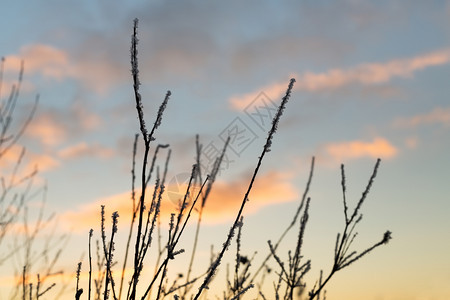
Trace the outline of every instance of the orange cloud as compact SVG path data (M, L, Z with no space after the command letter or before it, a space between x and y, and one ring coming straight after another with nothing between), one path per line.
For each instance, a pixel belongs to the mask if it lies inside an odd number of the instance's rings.
M81 102L77 102L70 108L70 113L73 117L73 119L77 121L82 129L91 130L95 129L101 126L102 121L99 115L96 114L88 110L84 104L80 101Z
M395 121L393 125L400 127L416 127L420 125L439 124L446 126L450 126L450 107L444 108L438 107L428 113L414 116L410 118L400 118Z
M354 141L328 144L324 148L326 155L330 157L335 161L341 162L347 159L354 159L366 157L375 158L391 158L395 156L398 152L397 148L384 138L375 138L372 142Z
M72 137L78 135L84 131L91 131L101 126L101 118L96 114L89 111L81 105L74 105L68 110L47 109L47 111L38 113L26 129L25 135L39 141L46 146L56 146L65 141L70 134Z
M110 88L116 84L123 82L124 79L128 79L128 74L125 69L121 65L114 61L108 61L107 58L101 57L89 58L83 57L71 65L70 76L80 81L83 85L85 87L99 94L105 94Z
M60 157L67 159L76 158L84 156L90 156L102 158L110 158L113 154L113 150L102 146L97 144L89 145L84 142L77 144L63 149L58 153Z
M34 168L35 165L39 172L43 172L51 170L59 166L60 165L59 161L58 161L51 156L50 155L40 154L36 154L30 153L29 155L28 153L29 159L28 169Z
M124 225L128 226L131 219L132 203L130 193L126 193L110 196L82 206L76 211L69 211L61 215L62 225L67 229L77 232L87 232L91 228L99 228L100 224L100 206L105 204L106 219L109 225L111 221L111 215L114 211L118 211L119 215L119 227ZM234 218L238 210L241 203L247 187L249 178L241 179L228 183L221 181L216 181L213 187L210 197L206 203L203 220L207 223L215 223L228 221ZM251 198L246 207L245 213L254 213L264 206L296 200L298 196L297 192L290 182L291 175L274 172L270 172L258 177L249 198ZM168 196L168 191L184 191L186 186L182 182L180 186L170 186L166 187L166 191L161 204L161 209L162 225L168 224L171 213L176 213L178 206L178 198Z
M0 156L0 167L2 170L2 172L5 172L5 169L10 168L16 164L22 151L22 147L16 144L15 143L8 151L4 152L2 156Z
M44 172L56 168L61 164L56 159L51 156L43 154L38 154L25 150L24 157L23 157L18 170L17 178L21 178L30 174L34 172L36 169L40 172ZM0 167L4 174L12 174L13 170L16 166L19 160L23 148L18 145L14 145L11 149L4 153L4 155L0 157Z
M66 139L67 135L66 131L60 122L52 113L41 113L33 119L32 123L26 128L25 134L30 137L40 140L43 144L52 146L60 143Z
M408 78L413 76L415 72L433 66L446 64L450 62L450 49L445 49L406 59L398 59L383 63L371 63L361 64L353 68L345 70L341 69L332 69L326 72L320 73L306 72L301 75L293 75L297 81L293 88L296 90L314 92L329 90L335 90L351 84L369 85L385 83L396 77ZM286 83L274 83L263 87L254 92L239 96L234 96L228 100L232 108L238 110L242 110L254 100L262 90L274 101L281 98L287 87L287 80Z
M411 77L415 71L421 70L428 67L446 64L450 62L450 48L407 59L399 59L390 61L386 63L370 63L358 65L354 68L346 70L334 69L328 71L324 73L306 73L299 78L296 88L300 90L312 91L327 90L333 90L349 84L356 83L366 85L384 83L395 77Z
M279 82L268 85L261 88L256 92L253 92L238 96L234 96L229 99L229 102L232 108L236 110L244 110L251 102L255 100L262 91L274 102L278 102L286 91L288 86L289 81L284 82ZM298 77L294 75L290 77Z
M407 138L406 138L404 142L407 148L412 149L418 148L417 147L419 143L419 141L417 137L409 137Z
M252 214L256 212L264 206L282 203L296 200L299 195L296 189L290 181L292 175L272 171L257 177L255 183L249 196L249 201L246 205L244 214ZM242 177L237 180L232 182L216 182L211 194L210 198L205 205L204 220L209 223L216 223L228 221L235 218L243 199L249 183L250 177Z
M113 212L118 211L119 215L119 226L130 223L131 217L131 212L132 208L131 193L125 193L116 195L103 198L90 203L82 205L77 211L67 211L59 215L60 225L62 226L67 230L71 230L80 233L87 233L92 228L95 230L100 227L100 219L101 205L105 205L105 219L108 225L111 223L111 216Z
M5 97L10 95L13 90L13 87L16 88L18 83L17 79L13 78L3 78L1 82L1 95L0 95L2 99L5 99ZM22 81L20 88L20 92L22 92L29 93L34 91L35 87L33 83L29 81ZM19 73L19 69L17 69L16 72Z
M106 224L111 224L111 216L113 212L117 211L119 215L119 222L118 226L125 228L129 226L132 215L132 207L131 192L126 192L99 199L93 202L83 205L76 211L70 211L60 214L60 224L67 230L80 233L86 233L92 228L96 231L100 227L101 205L105 205L105 216ZM163 225L168 224L171 213L175 213L178 207L168 199L164 199L161 203L160 211ZM138 202L140 189L136 189L136 203ZM152 194L148 194L148 201L150 201ZM107 228L111 226L110 225L106 225Z
M22 59L25 63L25 71L31 73L40 73L47 77L58 79L61 79L68 76L69 70L69 59L67 53L59 49L46 45L38 44L24 46L20 51L19 55L6 56L5 70L16 72L19 69Z
M127 73L122 70L117 63L109 61L102 56L91 58L84 56L77 60L66 51L44 44L31 44L21 48L18 54L6 56L5 71L12 72L17 72L20 68L21 61L24 61L25 71L28 74L40 74L47 78L60 80L68 78L74 78L82 82L84 86L99 93L104 93L115 83L119 82Z

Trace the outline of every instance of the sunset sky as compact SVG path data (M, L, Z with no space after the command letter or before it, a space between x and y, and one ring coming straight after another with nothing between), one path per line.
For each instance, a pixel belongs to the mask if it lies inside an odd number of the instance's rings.
M288 85L290 77L296 79L293 91L244 212L242 252L251 257L256 250L255 267L268 252L267 240L276 240L291 220L307 181L311 157L315 155L316 165L310 192L311 202L309 223L305 235L304 256L312 261L312 269L306 278L309 290L317 280L321 269L327 274L331 268L336 235L344 226L340 170L340 164L345 163L349 205L351 209L357 204L378 158L382 160L375 183L362 209L364 216L353 250L361 251L380 240L386 230L392 231L393 239L353 265L337 273L327 287L327 299L366 300L448 300L450 294L450 1L222 1L121 1L16 1L0 1L0 55L5 58L1 100L5 100L18 77L21 59L26 67L15 119L19 125L26 118L38 93L40 99L34 119L18 144L28 149L19 174L25 174L38 165L39 173L34 184L36 190L47 182L46 215L54 213L58 223L55 234L70 233L70 239L58 265L68 274L69 292L61 299L73 299L74 273L79 260L87 266L88 232L93 227L95 240L100 237L100 205L105 204L108 216L119 210L119 246L124 244L129 229L132 149L134 136L139 130L130 71L130 42L134 17L139 19L139 55L141 90L147 125L151 126L168 89L172 94L151 150L158 144L170 144L172 152L167 179L169 183L161 214L162 230L167 231L170 213L176 209L177 183L185 180L195 162L195 135L199 133L204 159L202 172L206 173L229 133L240 132L232 141L206 210L201 234L196 274L204 272L208 264L211 243L216 251L221 247L242 199L270 128L270 120ZM185 272L195 226L189 226L182 245L188 253L173 262L171 272ZM0 160L2 177L17 158L20 148L16 147ZM280 248L280 256L287 259L289 250L296 246L296 228ZM0 267L4 283L15 268L8 263ZM217 278L217 286L224 286L225 264ZM158 164L162 171L167 151L161 149ZM0 300L7 295L8 285L0 283ZM236 252L234 243L226 257L231 263ZM267 295L273 299L272 282L268 282ZM39 197L30 204L37 212ZM138 152L137 166L141 164L142 151ZM119 249L116 258L121 262L123 257Z

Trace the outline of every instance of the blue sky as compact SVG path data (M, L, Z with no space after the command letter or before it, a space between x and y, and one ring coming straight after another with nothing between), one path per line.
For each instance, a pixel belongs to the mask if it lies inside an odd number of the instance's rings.
M368 200L363 209L364 217L357 246L359 250L378 240L387 228L393 232L393 241L363 260L337 274L327 290L329 299L448 299L450 274L448 230L449 197L450 95L450 1L342 1L229 1L220 3L201 1L129 1L119 4L108 1L1 1L0 54L6 58L2 100L17 76L21 59L26 63L17 119L23 120L36 94L41 94L35 119L19 143L27 147L29 160L24 165L25 170L38 163L40 171L38 184L48 183L47 211L57 213L61 231L72 231L70 245L61 263L70 273L76 268L77 258L87 251L86 236L90 228L99 228L98 213L101 202L112 210L124 209L122 204L129 195L132 140L139 129L133 99L129 52L133 18L139 18L139 53L141 88L147 123L151 125L167 90L171 90L172 95L156 138L158 143L169 143L173 152L169 174L170 180L191 170L195 152L195 134L199 134L205 149L221 148L225 133L236 125L248 129L244 145L235 143L228 155L229 162L217 181L216 202L211 203L202 236L202 255L207 255L210 244L221 245L265 139L271 107L279 102L292 76L297 80L293 93L260 174L260 183L247 207L246 216L247 253L265 252L267 239L275 239L288 221L304 188L311 156L316 156L316 169L311 190L311 215L305 243L305 255L312 258L313 269L307 283L312 286L320 269L330 270L336 231L343 227L340 186L340 163L346 164L350 198L355 203L362 192L377 158L382 158L380 171ZM267 117L255 115L255 106L267 113ZM167 199L165 218L174 205ZM124 210L121 219L125 225L129 217ZM295 233L283 248L295 242Z

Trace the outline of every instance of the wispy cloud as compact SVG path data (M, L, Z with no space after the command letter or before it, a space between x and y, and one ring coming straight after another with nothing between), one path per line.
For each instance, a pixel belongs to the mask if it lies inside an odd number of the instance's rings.
M21 61L25 61L26 72L33 73L39 73L46 77L52 78L60 80L66 77L70 74L69 62L69 58L67 53L61 50L48 45L40 44L33 44L22 47L19 54L7 56L5 70L15 72L20 68Z
M111 219L110 217L113 212L118 211L119 215L119 226L130 223L132 207L131 193L123 193L99 199L78 207L78 209L61 213L59 218L64 221L61 225L67 230L79 233L87 233L92 228L99 228L100 222L100 210L101 205L105 205L105 212L108 223Z
M399 118L394 121L394 126L400 127L404 127L413 128L422 125L440 124L447 127L450 126L450 107L443 108L441 107L437 107L428 113L416 115L411 117L407 117Z
M59 166L60 162L55 158L51 155L35 153L29 150L25 150L24 155L18 166L16 178L22 178L31 174L36 170L43 172L51 170ZM14 169L19 162L20 157L23 150L23 146L15 145L1 157L0 162L0 167L5 174L12 174Z
M27 155L29 155L29 160L28 167L29 169L36 167L39 172L43 172L51 170L59 166L60 162L52 156L51 155L43 154L34 154L32 153Z
M249 197L249 202L246 208L246 213L254 214L260 209L265 206L287 202L295 200L298 196L298 192L290 181L292 174L288 174L272 171L258 177L252 190ZM232 182L217 182L213 190L212 194L205 207L205 214L204 218L207 223L217 223L227 221L233 218L238 210L248 185L249 177L242 177L237 180Z
M410 58L395 59L384 63L367 63L361 64L349 69L331 69L325 72L320 73L308 72L293 75L296 79L295 90L311 92L330 91L339 89L354 84L365 86L387 83L395 78L409 78L413 77L414 73L429 67L447 64L450 62L450 49L445 49L436 51ZM265 92L271 99L275 100L280 99L286 88L286 83L277 82L262 87L256 91L243 95L234 96L229 99L229 103L233 109L241 110L251 103L261 91Z
M268 97L274 101L278 101L286 90L288 86L289 81L287 79L286 82L279 82L268 85L258 90L258 91L245 94L244 95L234 96L229 99L229 102L232 108L236 110L244 110L250 103L256 99L261 92L264 92ZM294 74L292 77L296 78L297 76Z
M118 211L120 216L119 226L130 223L132 207L131 193L127 193L119 194L97 200L82 206L76 211L70 211L62 214L61 218L64 220L64 224L67 228L76 232L84 232L94 226L98 226L100 219L100 207L102 204L106 205L106 215L110 216L114 211ZM217 181L214 186L210 198L205 206L204 221L210 224L214 224L230 220L234 217L242 200L247 187L249 178L242 177L235 181L229 182ZM263 207L268 205L286 202L294 200L298 197L298 193L295 188L290 182L291 175L274 172L270 172L263 175L258 178L250 195L250 202L247 208L247 213L254 213ZM180 185L174 186L168 185L161 206L162 223L169 220L170 214L177 212L178 202L177 198L173 196L173 192L176 191L185 191L185 186L182 182ZM172 191L172 196L168 196L168 191ZM180 192L180 198L183 196Z
M413 136L405 139L404 142L405 146L409 149L413 149L417 148L417 147L419 143L419 139L417 137Z
M357 159L366 157L375 158L392 158L398 153L398 149L387 140L384 138L379 137L370 142L367 142L358 140L345 142L331 143L324 146L322 150L325 156L331 158L332 161L340 162L351 159Z
M119 227L126 227L130 224L132 213L132 206L131 192L126 192L95 200L78 207L78 209L65 212L60 215L60 218L64 221L63 225L66 230L70 230L74 232L87 232L91 228L98 228L100 224L100 219L101 205L105 205L105 219L110 222L112 213L116 211L119 213ZM161 204L160 212L163 225L168 224L171 213L176 213L177 205L165 197ZM139 194L139 188L135 193ZM151 202L151 197L147 201ZM138 200L138 195L137 197L136 204Z
M100 116L84 107L78 100L67 110L52 108L43 109L45 111L39 110L28 127L26 128L25 135L30 138L35 139L45 146L55 147L68 140L69 137L74 137L84 132L91 132L95 129L99 128L102 124L102 120Z
M110 158L114 153L112 149L96 144L89 145L84 142L81 143L67 147L59 151L58 155L62 158L67 159L72 159L82 157Z
M98 115L88 110L84 104L80 101L78 101L71 107L70 111L70 115L74 117L70 118L72 120L77 123L77 126L80 126L82 129L87 130L92 130L97 128L101 126L102 124L102 118Z
M118 68L117 63L110 61L104 57L93 57L89 55L84 55L80 57L75 57L67 51L45 44L32 44L22 47L19 51L19 53L6 56L5 72L17 72L20 68L21 61L24 61L25 69L26 74L37 74L49 79L61 80L69 78L76 79L85 87L97 93L103 93L107 92L109 88L123 79L123 75L127 74L127 69Z
M62 142L67 138L68 134L63 121L60 116L52 112L45 112L37 115L33 120L32 124L26 128L25 134L29 137L36 139L40 141L45 145L49 146L53 146L58 144Z
M398 59L390 61L386 63L366 63L347 70L337 69L332 69L323 73L317 73L307 72L298 79L297 89L308 91L333 90L354 83L365 85L384 83L396 77L401 77L405 78L412 77L415 71L419 71L428 67L446 64L450 62L450 49L445 49L423 55L405 59Z

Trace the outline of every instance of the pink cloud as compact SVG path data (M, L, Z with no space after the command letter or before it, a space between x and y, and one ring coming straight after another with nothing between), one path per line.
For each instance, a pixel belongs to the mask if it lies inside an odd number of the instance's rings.
M205 222L213 224L229 221L235 217L241 204L249 183L250 176L240 176L237 179L229 182L219 180L215 182L210 195L206 203L203 218ZM277 204L296 200L298 196L298 192L290 181L292 174L272 171L257 177L249 197L250 200L246 207L245 213L253 214L263 207L269 205ZM185 183L178 186L168 186L166 196L167 201L171 201L173 203L177 203L178 199L181 201L188 185ZM195 196L198 189L192 192Z
M413 128L422 125L441 124L447 127L450 126L450 107L444 108L438 107L427 113L418 115L408 118L400 118L394 121L394 125L400 127L408 127Z
M51 156L46 154L39 154L35 153L25 150L24 155L20 163L16 176L17 179L22 178L31 174L36 170L40 172L45 172L56 168L61 164L58 160ZM9 151L5 152L3 156L1 156L0 161L0 167L2 170L3 174L12 174L14 169L19 161L19 159L24 148L18 145L14 145Z
M229 99L229 102L232 108L236 110L243 110L253 101L257 98L262 90L272 101L278 101L286 91L288 86L289 81L284 82L279 82L271 84L261 88L258 92L253 92L238 96L234 96ZM296 77L295 75L291 77Z
M5 71L12 72L17 72L20 68L21 61L24 61L25 71L28 74L39 74L47 78L61 80L68 78L73 78L78 80L86 87L98 93L104 93L115 83L119 82L125 74L129 75L121 69L119 70L117 64L108 60L102 56L98 57L92 58L86 56L76 59L67 52L49 45L41 44L31 44L21 48L18 54L6 56Z
M325 145L323 149L326 155L331 158L335 161L341 162L345 160L352 159L356 159L365 157L376 158L391 158L395 156L398 152L397 148L394 146L387 140L383 138L376 138L371 142L366 142L357 140L355 141L337 143L333 143Z
M97 114L90 112L84 107L81 105L74 105L68 110L49 109L43 112L38 112L25 131L26 136L39 141L46 146L56 146L67 140L69 135L73 137L85 131L91 131L101 126L102 122L101 118Z
M428 67L446 64L450 62L450 48L438 51L432 52L424 55L418 56L412 58L392 60L386 63L370 63L362 64L350 69L345 70L337 69L333 69L323 73L314 73L308 72L299 77L296 89L310 91L331 90L339 88L343 86L355 83L366 85L385 83L396 77L404 77L402 78L412 77L415 71L419 71Z
M85 105L80 102L76 102L71 108L70 114L71 113L74 117L77 123L78 121L80 127L86 130L92 130L100 127L102 123L102 120L100 116L94 113L87 110L85 106Z
M111 87L121 82L125 79L127 79L128 73L124 68L113 61L109 61L105 58L100 57L92 58L83 57L71 65L70 75L80 81L84 87L102 95L106 94Z
M124 228L128 228L131 221L133 204L132 206L131 192L127 192L118 194L102 198L81 206L75 211L68 211L59 215L62 221L61 224L66 230L70 230L74 232L88 232L90 228L100 228L100 219L101 205L105 205L105 220L109 225L111 222L111 216L113 212L117 211L119 215L119 227ZM178 207L168 199L164 199L161 204L160 212L163 224L168 224L171 213L176 213ZM136 203L138 202L140 189L136 189ZM147 201L151 201L151 193L149 197Z
M107 148L97 144L89 145L84 142L65 148L59 151L59 156L65 159L71 159L85 156L89 156L101 158L107 158L111 157L114 153L112 149Z
M19 55L6 56L6 61L5 70L17 72L20 67L21 61L23 60L25 64L25 71L31 73L40 73L46 77L57 79L63 79L69 75L69 58L67 53L51 46L40 44L35 44L33 45L28 45L21 48Z
M16 144L11 147L9 151L4 152L2 156L0 156L0 167L2 168L2 172L4 169L9 167L15 164L19 158L20 154L22 150L22 147Z
M416 149L419 143L419 139L416 137L409 137L404 140L404 142L406 147L410 149Z
M131 193L129 192L103 198L82 206L76 211L69 211L61 215L62 224L65 228L78 232L86 232L91 228L98 228L100 224L100 207L102 204L106 206L105 210L108 222L110 222L112 212L118 211L119 215L119 226L128 226L131 219L132 204ZM214 224L231 220L236 215L248 185L249 178L240 178L238 180L231 182L216 181L213 187L211 195L206 204L203 218L205 223ZM247 205L245 213L254 213L263 207L269 205L291 201L297 199L298 194L295 188L290 182L291 174L286 174L274 172L270 172L258 177L250 195L250 200ZM161 216L162 224L168 224L171 213L176 213L178 208L177 199L167 196L167 191L172 191L176 190L185 191L185 187L183 184L179 186L167 186L166 191L161 204Z
M66 129L57 116L54 113L49 112L45 113L42 113L35 117L32 122L26 129L25 134L30 137L40 140L44 145L49 145L51 146L56 145L62 142L66 139L68 134Z
M9 78L3 78L2 82L1 83L1 96L0 94L1 100L7 98L5 97L10 95L13 90L13 86L15 90L16 86L17 88L17 79L12 78L12 74ZM29 81L24 81L21 83L20 90L22 92L29 93L35 91L35 87L33 83ZM17 69L15 73L18 73L13 75L18 75L19 73L19 69Z
M278 204L296 200L299 196L298 192L290 181L292 174L286 174L273 171L257 177L255 183L249 196L249 201L246 205L244 214L254 214L263 207L270 205ZM237 180L232 182L217 182L213 188L210 198L207 202L205 207L204 218L205 221L212 224L229 221L235 218L236 215L248 186L250 178L241 177Z
M80 206L76 211L72 210L60 214L60 223L65 229L80 233L87 233L92 228L100 228L100 217L101 205L105 205L105 218L109 224L111 220L111 214L117 210L119 214L119 226L128 225L131 219L131 212L132 208L131 193L123 193L99 199L90 203Z
M30 169L31 167L36 166L39 172L43 172L51 170L59 166L60 164L61 163L50 155L42 154L31 154L30 152L29 157L30 161L28 165Z
M416 71L419 71L432 66L444 65L450 62L450 49L445 49L410 58L402 59L397 59L384 63L369 63L361 64L349 69L332 69L322 73L305 72L301 75L292 75L296 79L295 90L313 92L317 92L327 90L335 90L353 84L359 84L364 86L385 83L397 77L406 78L412 77ZM277 82L260 88L256 91L243 95L234 96L229 99L229 103L233 109L241 110L253 101L261 91L265 92L273 101L280 99L285 91L287 86L287 80L286 83Z

